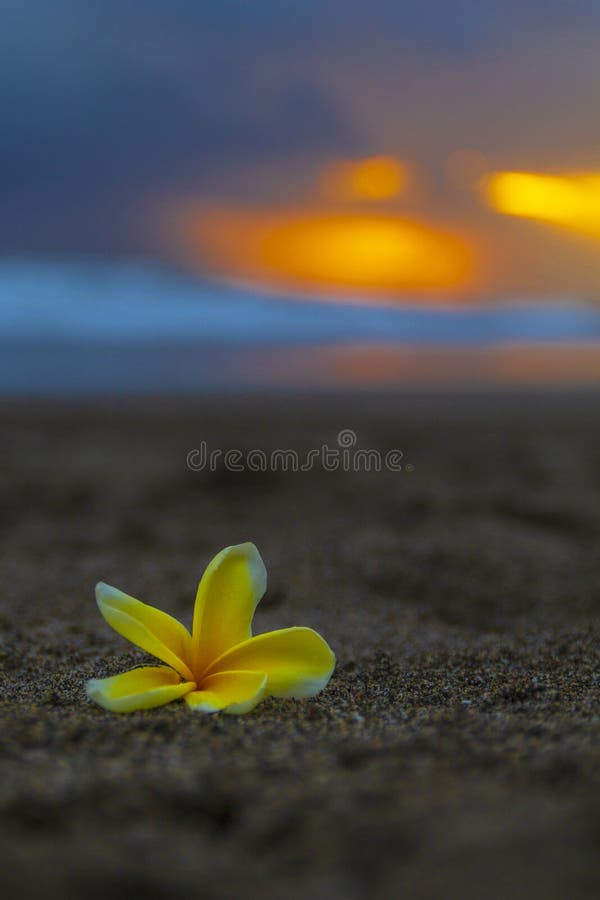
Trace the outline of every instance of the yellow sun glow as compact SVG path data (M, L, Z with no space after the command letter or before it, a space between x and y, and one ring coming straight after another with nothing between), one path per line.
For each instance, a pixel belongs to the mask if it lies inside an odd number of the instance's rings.
M600 237L600 173L581 173L569 175L549 175L521 172L495 172L484 180L482 187L486 200L496 211L510 215L532 218L568 227L578 231Z

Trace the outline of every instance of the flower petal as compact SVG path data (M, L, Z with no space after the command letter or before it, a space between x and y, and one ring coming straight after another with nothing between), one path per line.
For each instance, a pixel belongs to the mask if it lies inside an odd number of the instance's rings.
M244 543L226 548L216 555L206 569L198 587L195 605L193 626L194 668L197 673L206 668L215 659L231 647L251 637L251 622L257 604L266 590L266 570L256 547L251 543Z
M211 665L206 676L227 670L249 670L266 672L268 679L265 692L265 696L292 697L301 698L314 696L327 685L335 666L335 656L323 638L314 630L304 627L292 627L256 636L230 649Z
M232 714L240 714L248 712L258 704L264 695L267 677L264 673L247 671L223 671L207 677L202 681L202 689L187 694L186 701L191 708L197 711L211 713L221 711Z
M129 712L161 706L183 696L193 690L196 686L194 682L182 682L177 672L166 666L151 667L145 666L109 678L89 680L86 687L88 696L104 708L114 712Z
M167 613L139 601L115 588L101 582L96 585L96 600L101 613L110 626L129 641L171 666L185 678L193 680L193 674L186 661L191 658L191 635L185 627Z

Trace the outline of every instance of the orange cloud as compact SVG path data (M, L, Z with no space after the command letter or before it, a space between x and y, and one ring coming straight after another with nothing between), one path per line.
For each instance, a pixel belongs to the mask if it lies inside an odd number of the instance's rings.
M406 185L408 174L407 167L393 157L385 156L375 156L355 161L336 161L326 166L322 171L320 183L324 195L333 200L349 201L354 200L383 201L395 197L403 191Z
M371 294L396 295L405 291L446 295L452 291L463 292L473 284L473 250L465 238L419 222L391 215L334 214L305 212L241 211L234 209L214 209L185 215L183 219L183 238L194 259L215 274L239 280L251 281L281 289L316 291L328 294Z

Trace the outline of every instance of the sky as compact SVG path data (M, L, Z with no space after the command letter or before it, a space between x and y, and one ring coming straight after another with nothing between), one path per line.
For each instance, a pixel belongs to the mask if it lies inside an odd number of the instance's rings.
M202 0L4 0L0 33L0 256L91 255L115 259L143 257L227 278L326 294L356 291L485 301L502 297L600 298L600 187L559 182L554 208L540 210L529 196L492 201L481 186L492 173L521 172L562 178L600 172L600 3L595 0L485 0L449 3L445 0L302 0ZM375 157L395 161L402 173L402 188L377 202L363 193L344 198L324 189L324 172ZM348 265L358 245L369 257ZM562 202L565 185L578 196ZM430 260L435 258L440 272L432 274Z

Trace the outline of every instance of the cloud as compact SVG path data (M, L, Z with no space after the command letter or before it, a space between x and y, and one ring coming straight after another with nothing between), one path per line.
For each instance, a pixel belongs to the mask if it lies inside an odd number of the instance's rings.
M509 146L527 132L527 148L556 140L557 158L570 138L598 147L586 83L598 83L598 59L573 53L596 45L600 8L583 0L531 0L526 5L516 0L420 0L305 0L299 4L276 0L106 0L83 4L78 0L5 0L0 38L0 99L2 138L0 145L0 246L6 250L51 247L122 247L133 242L133 222L147 196L192 191L202 194L227 179L227 173L245 168L251 181L255 165L291 159L323 160L340 155L408 148L415 156L431 161L437 148L455 146L461 135L476 138L488 117L489 138ZM526 112L533 103L537 115Z
M216 8L202 17L196 4L178 2L166 8L164 3L108 3L94 9L59 0L49 17L47 3L9 4L8 27L0 38L0 104L3 114L0 154L0 192L3 198L0 232L6 246L15 216L26 229L26 213L30 210L32 231L38 230L54 208L56 223L82 209L92 216L108 206L132 204L150 191L163 192L206 187L216 166L248 164L296 153L333 153L353 148L353 131L320 87L312 83L309 72L277 71L277 63L263 55L282 32L283 20L275 13L270 28L264 16L249 17L242 6L226 16Z

